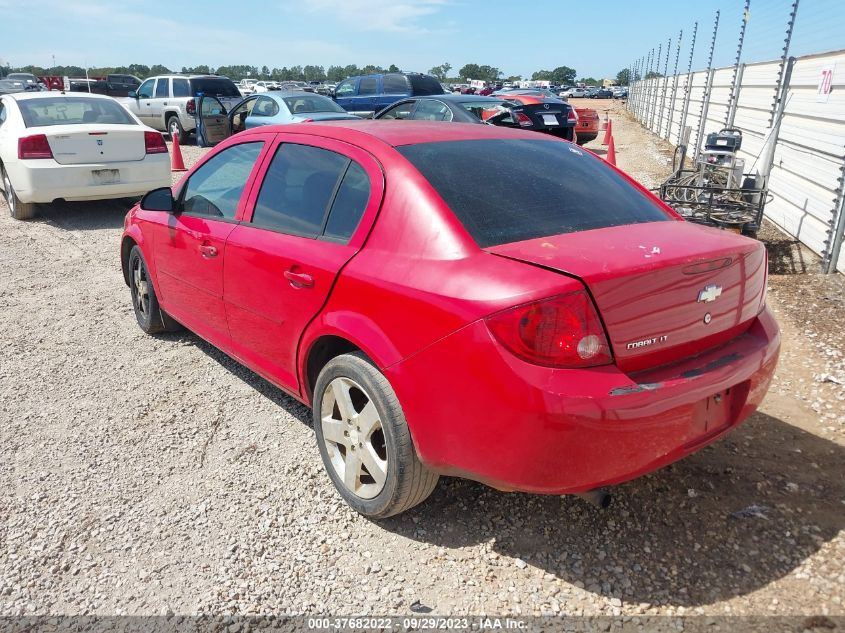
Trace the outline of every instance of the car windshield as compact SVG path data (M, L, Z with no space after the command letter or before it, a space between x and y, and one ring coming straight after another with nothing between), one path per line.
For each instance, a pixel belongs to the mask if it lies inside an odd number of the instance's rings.
M196 78L191 80L193 91L195 95L199 93L205 95L221 97L241 97L240 93L235 85L228 79L221 77L217 78L212 77L208 78Z
M299 96L285 97L284 101L291 113L295 114L304 113L329 112L345 113L345 110L330 99L322 96L308 93L310 94Z
M43 98L20 100L18 104L26 127L35 127L61 125L92 124L111 124L136 125L136 122L122 106L110 99L100 99L81 97L56 96Z
M415 166L432 185L481 248L542 237L620 225L669 220L669 215L600 159L568 143L550 140L481 139L425 143L397 147L398 151Z

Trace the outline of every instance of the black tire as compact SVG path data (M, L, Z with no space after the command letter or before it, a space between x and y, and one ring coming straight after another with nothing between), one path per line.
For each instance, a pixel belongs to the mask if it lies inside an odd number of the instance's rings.
M174 134L178 134L180 143L182 143L186 138L185 132L181 123L177 115L171 115L167 120L167 130L172 142Z
M34 203L24 203L20 201L12 185L9 177L4 168L0 164L0 178L2 178L5 198L11 218L18 220L23 220L32 219L37 213L37 205Z
M401 513L424 501L436 487L439 475L427 469L418 459L402 408L388 380L361 352L336 356L323 367L316 382L313 401L313 417L315 433L323 463L332 482L342 497L354 510L371 519L381 519ZM322 416L324 401L332 402L334 395L333 386L339 379L356 384L349 389L350 403L359 416L371 402L378 415L379 430L372 434L373 439L379 431L377 452L384 453L386 475L383 486L374 497L359 496L344 483L333 460L341 456L345 466L348 447L341 453L338 443L331 448L325 439ZM331 423L346 424L335 401ZM359 470L361 482L369 476L365 470ZM364 439L366 446L376 445L376 441ZM372 477L372 485L379 483ZM350 433L355 423L350 422ZM354 452L355 439L351 439ZM364 460L358 460L365 468Z
M181 325L164 312L160 307L148 271L141 249L136 245L131 249L127 265L129 273L128 277L133 307L138 324L145 333L151 334L181 330Z

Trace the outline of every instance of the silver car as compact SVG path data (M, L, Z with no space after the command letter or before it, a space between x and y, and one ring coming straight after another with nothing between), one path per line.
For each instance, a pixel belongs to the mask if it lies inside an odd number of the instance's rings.
M227 77L212 75L171 74L152 77L144 81L135 92L130 92L129 97L117 99L145 124L157 130L169 133L172 139L174 134L180 135L180 140L195 130L196 97L204 96L217 98L228 111L243 99L235 84Z

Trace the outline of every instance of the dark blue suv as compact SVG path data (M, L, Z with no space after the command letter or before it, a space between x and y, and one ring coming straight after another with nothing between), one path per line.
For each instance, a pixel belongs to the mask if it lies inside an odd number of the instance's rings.
M435 77L423 74L422 73L397 73L379 74L351 77L344 80L336 86L334 97L337 103L349 112L362 117L367 117L401 99L413 96L424 96L444 94L443 87Z

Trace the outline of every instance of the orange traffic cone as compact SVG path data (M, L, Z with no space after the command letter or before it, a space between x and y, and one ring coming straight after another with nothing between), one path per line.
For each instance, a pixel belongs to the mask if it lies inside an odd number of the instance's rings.
M187 170L184 163L179 143L179 135L175 133L172 137L171 171L179 172Z
M608 145L610 140L612 139L612 120L608 119L607 123L606 130L602 143L602 145Z
M605 157L606 161L612 165L616 166L615 146L614 141L612 135L611 135L609 140L607 152Z

